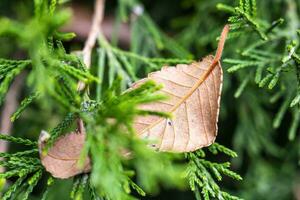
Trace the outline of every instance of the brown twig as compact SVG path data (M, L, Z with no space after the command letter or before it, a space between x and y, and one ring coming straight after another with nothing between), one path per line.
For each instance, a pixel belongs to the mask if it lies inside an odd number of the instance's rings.
M92 26L82 52L83 56L83 61L87 68L89 69L91 64L91 56L93 48L101 31L101 24L104 17L104 14L105 0L96 0L95 5L95 9L93 18L92 22ZM82 119L79 118L77 121L78 125L78 130L82 133L86 132L85 131L85 130ZM77 90L80 91L84 90L85 85L81 80L78 84Z
M66 26L62 28L62 31L68 32L72 32L76 33L76 40L81 41L85 41L89 34L90 29L92 25L92 22L93 14L91 11L85 4L81 3L75 3L71 5L72 12L73 14L70 22ZM101 31L106 38L111 39L112 39L114 28L115 19L116 17L111 14L109 15L110 14L104 16L106 17L102 20L101 27ZM130 45L130 28L128 22L121 22L120 25L118 35L118 40L122 46L127 47Z
M93 48L101 31L101 24L104 17L104 10L105 0L96 0L95 5L93 18L92 22L92 26L87 39L85 43L84 47L82 51L83 61L88 70L89 69L91 64L91 56ZM48 139L48 133L44 131L42 131L40 136L39 141L40 144L46 142ZM82 119L78 118L77 120L78 130L79 132L84 133L85 131ZM77 90L78 92L82 91L85 87L85 83L79 81L77 86Z
M105 0L96 0L95 5L95 10L92 22L92 26L87 39L85 43L84 47L82 51L83 57L83 61L87 68L90 68L91 62L91 56L93 47L94 47L99 34L101 31L101 24L104 17L104 10ZM80 91L84 89L85 85L83 82L80 82L79 81L77 90Z

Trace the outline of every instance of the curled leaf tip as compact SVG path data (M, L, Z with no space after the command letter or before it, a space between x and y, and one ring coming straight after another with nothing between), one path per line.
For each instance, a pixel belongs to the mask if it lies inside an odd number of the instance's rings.
M220 39L218 45L218 46L215 57L213 63L215 63L219 62L219 61L221 58L225 43L228 33L230 28L228 24L226 25L225 25L221 34Z

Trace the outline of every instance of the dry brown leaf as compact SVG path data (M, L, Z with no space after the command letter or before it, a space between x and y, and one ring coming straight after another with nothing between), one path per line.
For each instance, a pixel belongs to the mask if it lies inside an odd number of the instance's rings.
M217 134L217 124L219 112L221 90L222 88L222 69L219 62L227 33L230 27L225 26L221 36L217 52L215 57L211 56L207 56L200 62L196 62L189 65L180 64L175 67L164 67L160 70L149 74L147 78L141 80L134 84L132 88L136 88L147 80L152 80L159 84L163 85L161 93L169 97L167 100L143 105L139 108L146 110L169 112L173 114L173 119L167 119L157 116L141 116L136 118L134 122L134 126L137 133L143 138L158 141L153 145L161 151L184 152L190 152L209 145L213 143Z
M161 111L173 113L174 117L170 119L161 118L157 116L151 116L139 117L135 119L134 125L137 132L141 137L160 141L155 146L162 151L185 152L193 151L205 146L207 146L214 142L217 132L217 125L220 102L220 97L222 86L222 69L219 62L229 27L225 26L223 30L215 57L211 56L207 56L200 62L196 62L189 65L180 64L175 67L164 67L159 71L150 73L146 79L143 79L134 84L132 88L136 88L141 84L149 79L164 85L161 93L168 96L168 100L142 105L142 109ZM80 169L78 163L85 140L85 132L83 122L79 118L78 123L78 131L69 133L57 139L45 156L43 150L49 136L49 134L42 131L39 140L39 146L41 161L46 170L52 174L55 178L66 178L91 171L91 164L89 156L85 161L84 167Z
M72 132L66 135L59 138L49 150L45 156L42 151L44 146L44 142L48 139L44 136L49 133L42 132L39 141L39 145L41 161L46 170L47 171L52 174L53 177L64 179L72 177L78 174L89 172L91 169L90 158L85 158L85 163L83 168L80 168L78 162L80 158L81 151L82 151L85 140L85 132Z

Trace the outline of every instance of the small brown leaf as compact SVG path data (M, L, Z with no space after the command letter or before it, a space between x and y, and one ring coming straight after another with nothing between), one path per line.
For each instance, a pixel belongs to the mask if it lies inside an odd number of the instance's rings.
M216 56L208 56L200 62L196 62L189 65L180 64L175 67L164 67L160 70L149 74L147 78L141 80L134 84L132 88L136 88L147 80L152 80L164 86L161 93L169 97L167 100L142 105L140 108L145 110L160 111L172 113L174 117L171 119L167 119L157 116L143 116L135 118L134 126L138 134L143 138L148 138L159 142L153 145L161 151L184 152L190 152L209 145L213 143L217 134L217 125L220 103L220 98L222 86L222 69L219 62L227 33L230 27L225 26L221 36Z
M53 177L64 179L75 176L75 175L88 172L91 170L90 158L86 158L83 168L80 168L78 162L80 158L81 151L82 151L85 140L85 133L77 132L72 132L66 135L59 138L49 150L45 156L43 150L47 137L45 132L42 132L40 136L39 142L39 146L41 161L46 170L51 173Z

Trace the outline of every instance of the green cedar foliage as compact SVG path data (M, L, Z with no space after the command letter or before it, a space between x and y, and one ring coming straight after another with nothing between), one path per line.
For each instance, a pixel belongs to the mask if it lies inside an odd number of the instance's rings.
M225 77L223 110L220 118L229 118L235 121L234 129L227 130L221 129L222 133L227 131L234 148L239 153L239 158L233 159L234 166L244 169L243 162L248 164L243 182L239 182L237 194L247 199L288 199L291 195L297 169L295 161L299 160L299 134L297 134L300 117L299 111L300 95L299 14L299 2L292 0L263 1L247 0L216 0L206 1L182 0L180 5L190 14L179 14L171 20L170 25L176 32L170 38L153 20L140 1L134 0L119 0L116 9L115 35L109 43L101 34L98 39L99 48L94 53L94 62L91 71L87 71L79 56L64 49L63 42L73 38L75 34L58 32L59 28L67 22L70 15L69 11L57 7L63 1L50 1L34 0L34 16L26 21L0 17L0 35L11 38L27 53L27 60L0 59L0 101L2 102L14 78L23 72L27 72L27 85L30 90L11 119L17 122L37 103L39 109L51 113L56 110L60 120L55 124L46 124L51 136L49 146L60 136L73 129L76 118L80 117L86 125L87 139L82 155L82 160L88 153L93 159L93 169L91 174L75 176L69 196L73 199L118 199L133 199L135 194L139 194L138 198L149 193L157 192L161 184L167 187L184 187L186 181L195 193L196 199L238 199L222 188L222 181L224 175L240 180L240 176L229 170L229 163L216 162L213 155L220 152L234 158L237 154L217 143L208 148L184 155L178 155L156 152L147 147L147 142L137 138L132 128L132 121L135 116L153 114L167 117L169 113L156 113L138 109L138 104L155 101L165 97L154 94L160 87L150 82L133 91L123 93L132 82L144 77L148 72L156 70L167 64L188 63L206 52L212 51L224 20L227 15L231 30L224 60L226 72ZM36 143L22 138L0 135L1 139L31 147L14 153L1 153L1 166L8 168L0 177L8 180L9 186L3 193L3 199L30 199L30 194L38 184L43 185L42 199L47 199L52 187L59 182L46 173L39 161ZM132 38L129 50L120 49L117 39L118 25L123 21L130 22ZM83 81L90 87L90 91L76 92L77 81ZM132 152L132 158L126 160L120 153L124 148ZM235 92L231 91L234 81L239 82ZM232 113L231 102L236 103L236 109ZM229 101L228 95L233 96L238 99Z
M132 191L143 197L150 192L158 192L160 183L166 186L184 187L187 178L192 190L196 193L198 199L201 195L206 199L213 197L220 199L238 199L223 191L214 180L221 181L222 173L240 181L241 177L229 169L229 163L217 163L206 160L204 151L188 153L185 159L182 155L156 152L147 146L147 141L142 140L135 135L132 125L134 117L138 115L157 115L168 118L170 114L137 109L139 104L157 101L166 97L154 93L162 88L149 81L135 90L124 92L131 82L138 80L138 70L143 69L145 73L158 69L164 64L189 63L192 57L190 53L183 47L163 33L146 13L136 13L136 18L132 23L132 32L133 38L130 51L125 51L110 43L100 34L99 39L99 48L97 52L97 71L94 75L87 71L79 56L65 51L62 42L74 38L74 33L62 33L57 30L69 19L69 10L57 9L58 1L54 0L50 1L34 0L34 16L24 23L4 17L0 18L1 24L0 35L7 36L16 40L18 45L28 53L28 60L13 60L1 59L1 83L0 96L2 101L13 79L23 71L28 71L27 82L32 92L22 100L18 109L11 117L11 121L16 121L35 102L42 102L51 100L56 109L60 109L65 116L57 126L48 132L51 136L48 143L49 149L56 139L74 127L74 121L78 118L82 118L86 126L87 138L82 154L81 164L87 155L91 156L93 165L91 173L74 177L73 184L70 194L71 199L84 199L86 191L90 199L134 199ZM14 181L3 194L2 199L28 199L33 190L45 176L48 180L41 198L46 200L51 187L57 181L47 174L40 162L36 142L11 136L0 135L0 139L24 145L31 146L31 149L12 153L1 153L2 160L0 165L7 170L0 174L0 178L9 180L14 177ZM120 1L117 10L121 20L127 20L130 11L143 7L138 1ZM222 152L236 158L235 153L221 145L215 144L208 149L215 154ZM75 90L77 81L82 81L91 87L90 93L86 90L80 93ZM163 51L169 51L175 58L167 59L163 58L158 52ZM124 157L124 150L131 152L128 158ZM140 41L146 41L146 45L140 46ZM185 168L189 174L184 175ZM184 164L186 159L189 164Z

